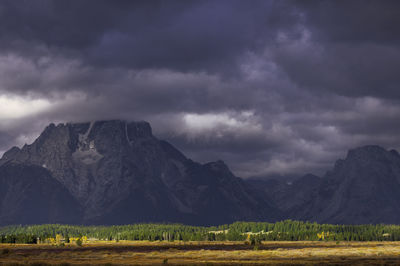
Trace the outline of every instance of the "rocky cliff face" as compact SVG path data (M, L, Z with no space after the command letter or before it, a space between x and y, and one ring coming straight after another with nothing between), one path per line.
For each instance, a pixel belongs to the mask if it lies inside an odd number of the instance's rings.
M181 222L195 224L213 224L226 223L238 220L276 220L279 216L279 211L238 178L233 175L222 161L214 162L202 165L188 159L170 144L153 136L150 125L146 122L130 122L114 120L89 123L49 125L35 142L20 149L15 147L5 153L0 162L1 167L11 162L23 165L33 165L47 172L68 191L80 205L82 210L81 222L92 224L119 224L137 222Z
M288 185L278 181L273 182L263 188L265 192L273 198L277 205L285 214L285 218L313 221L324 223L355 224L382 223L400 223L400 155L394 150L388 151L378 146L365 146L348 151L346 159L337 161L333 169L322 178L311 175L307 175Z
M304 218L323 222L356 224L363 223L400 223L400 157L396 151L388 151L378 146L366 146L359 148L350 150L345 160L338 160L335 165L332 171L328 172L323 179L318 192L312 204L308 206L307 211Z

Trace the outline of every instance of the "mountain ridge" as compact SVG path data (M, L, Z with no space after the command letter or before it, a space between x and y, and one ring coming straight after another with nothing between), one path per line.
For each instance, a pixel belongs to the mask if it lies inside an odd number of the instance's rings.
M239 178L234 176L222 161L199 164L187 158L168 142L159 140L153 136L150 124L146 122L128 122L120 120L108 120L86 123L50 124L32 144L26 145L21 149L13 147L3 155L0 165L9 162L32 165L46 169L57 181L61 183L80 204L83 211L82 222L92 224L115 224L150 221L155 222L178 222L206 224L226 223L237 220L249 219L254 220L273 220L279 218L279 211L271 204Z
M257 184L259 187L263 187L263 191L271 196L275 203L284 213L284 218L327 223L353 224L400 223L400 156L396 150L387 150L377 145L366 145L361 147L350 149L344 159L338 159L331 170L327 171L322 178L312 175L306 175L298 179L290 185L278 180L267 181L270 185Z
M400 154L395 150L388 150L376 145L368 145L349 150L345 158L337 160L331 170L322 177L308 174L290 183L279 180L244 180L234 175L222 160L200 164L188 158L171 144L154 136L150 124L144 121L130 122L119 120L104 120L84 123L49 124L32 144L9 149L0 160L0 183L2 187L0 202L0 224L39 222L69 222L85 224L125 224L141 222L173 222L200 225L224 224L236 221L275 221L286 219L308 220L325 223L400 223ZM64 215L59 209L68 209ZM39 213L35 220L33 213Z

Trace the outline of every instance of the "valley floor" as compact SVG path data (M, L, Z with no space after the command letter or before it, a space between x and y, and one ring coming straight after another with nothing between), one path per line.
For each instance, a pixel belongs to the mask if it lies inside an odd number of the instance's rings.
M256 247L241 242L137 242L121 241L117 242L108 242L88 243L81 247L73 245L58 246L42 244L35 245L17 244L0 244L0 265L124 265L160 265L164 264L177 265L243 265L288 264L293 265L316 264L327 265L325 264L345 265L349 264L376 265L391 264L396 265L400 264L400 242L291 242L264 242Z

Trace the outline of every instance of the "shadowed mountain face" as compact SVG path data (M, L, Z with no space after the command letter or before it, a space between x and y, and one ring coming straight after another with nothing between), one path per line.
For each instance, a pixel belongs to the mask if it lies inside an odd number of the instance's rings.
M338 160L333 169L322 178L311 175L307 175L297 180L290 185L276 180L274 181L263 182L263 192L271 197L285 214L285 218L314 221L322 223L354 224L383 223L400 223L400 155L394 150L388 151L378 146L366 146L348 151L347 157L343 160ZM257 187L262 187L259 183Z
M338 160L332 170L326 174L313 201L306 207L306 211L303 218L322 222L354 224L367 223L400 223L400 157L396 151L388 151L378 146L367 146L350 150L345 160Z
M90 123L49 125L32 145L26 145L21 149L15 147L5 153L0 162L0 168L3 172L11 163L21 166L22 176L30 177L30 172L23 167L35 167L37 179L48 180L50 189L57 185L74 201L80 203L73 209L82 210L79 222L89 224L123 224L137 222L178 222L194 224L216 224L227 223L239 220L266 220L272 221L280 218L278 210L243 181L233 175L222 161L214 162L202 165L187 158L170 144L153 137L150 125L145 122L129 122L114 120ZM8 219L6 223L32 223L36 220ZM26 197L24 190L15 190ZM3 199L3 204L8 204L7 199ZM11 173L7 178L14 178ZM64 220L58 222L71 222ZM42 181L46 187L46 181Z
M34 143L20 149L15 147L6 152L0 162L0 225L11 224L56 223L111 224L124 224L140 222L176 222L201 225L222 224L240 220L255 221L275 221L286 218L332 223L360 224L371 223L400 223L400 155L395 151L389 151L377 146L367 146L350 150L345 160L338 160L333 169L322 178L309 174L291 183L275 180L261 181L251 180L245 181L234 176L222 161L200 164L188 159L170 144L153 137L150 125L145 122L131 122L113 120L89 123L49 125Z
M319 188L322 180L320 177L310 174L308 174L300 178L299 178L292 182L274 179L266 180L247 180L248 183L260 189L274 201L278 208L284 212L288 218L295 219L303 219L303 213L306 208L306 205L313 201L318 193Z
M7 163L0 168L0 225L14 224L16 223L23 224L32 223L30 224L55 223L78 223L82 214L79 203L74 199L65 187L52 177L50 173L45 169L36 166L11 163Z

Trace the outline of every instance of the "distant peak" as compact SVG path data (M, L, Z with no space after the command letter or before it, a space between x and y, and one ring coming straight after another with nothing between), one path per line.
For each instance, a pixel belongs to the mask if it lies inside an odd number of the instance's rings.
M382 147L377 145L368 145L364 146L349 150L348 155L347 153L347 158L351 158L370 157L374 157L386 154L388 153L388 151Z
M345 159L337 161L334 168L337 169L345 167L350 164L357 163L362 163L363 166L366 167L373 164L387 162L398 163L400 158L397 151L390 151L380 146L376 145L368 145L349 150Z
M20 150L20 148L19 148L15 146L13 147L9 150L4 153L2 159L5 159L6 160L14 157L16 153L17 154Z
M356 150L365 151L386 151L386 149L378 145L364 145L366 146L361 146L353 149L351 150L358 151Z

